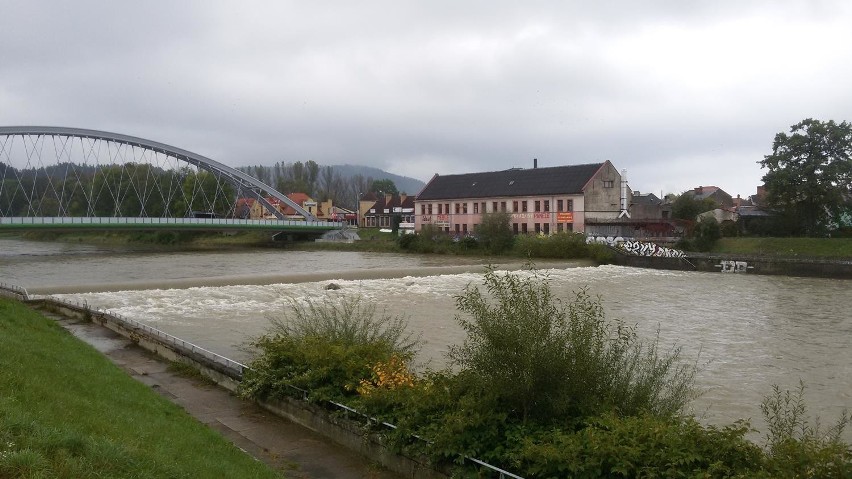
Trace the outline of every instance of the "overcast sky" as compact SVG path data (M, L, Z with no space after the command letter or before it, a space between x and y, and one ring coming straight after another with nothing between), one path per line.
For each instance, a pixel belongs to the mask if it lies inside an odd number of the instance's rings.
M313 160L321 164L365 164L426 181L434 175L499 170L513 167L550 166L610 161L619 169L627 168L631 188L644 192L678 192L700 185L717 185L733 195L752 195L763 174L757 162L770 153L773 136L805 118L852 120L852 3L848 1L642 1L584 2L423 1L419 2L83 1L0 0L0 126L35 125L91 128L138 136L189 150L233 166Z

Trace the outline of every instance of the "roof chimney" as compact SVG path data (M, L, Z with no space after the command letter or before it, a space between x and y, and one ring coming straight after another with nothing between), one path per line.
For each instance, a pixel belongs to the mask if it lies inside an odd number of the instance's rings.
M537 169L537 158L534 158L534 162L533 167L535 169Z

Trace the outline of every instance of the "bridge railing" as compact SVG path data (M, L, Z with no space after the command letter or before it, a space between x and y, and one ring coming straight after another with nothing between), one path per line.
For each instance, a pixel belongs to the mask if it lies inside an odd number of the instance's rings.
M199 218L189 218L167 217L163 218L151 217L0 217L0 225L128 225L198 225L221 226L240 226L297 227L317 227L338 228L342 227L344 223L327 221L280 220L264 219Z

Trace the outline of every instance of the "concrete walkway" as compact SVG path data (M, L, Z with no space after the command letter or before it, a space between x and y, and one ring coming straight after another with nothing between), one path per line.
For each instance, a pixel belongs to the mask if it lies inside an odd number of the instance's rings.
M188 378L169 371L167 362L107 328L91 323L75 321L48 313L41 312L55 320L74 335L97 349L136 379L154 389L203 423L216 430L242 450L285 474L289 478L339 478L343 479L358 478L390 479L401 477L371 463L366 459L301 426L269 413L253 403L240 399L225 389L206 383L199 379Z

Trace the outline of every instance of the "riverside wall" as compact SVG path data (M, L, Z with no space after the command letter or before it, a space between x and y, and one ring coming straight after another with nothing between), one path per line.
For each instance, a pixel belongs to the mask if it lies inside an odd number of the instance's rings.
M634 256L621 253L616 255L614 263L619 265L657 269L712 272L739 274L778 275L843 279L852 279L852 260L830 260L768 257L751 255L690 253L684 258L679 258L648 256Z

